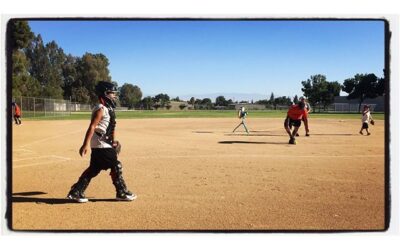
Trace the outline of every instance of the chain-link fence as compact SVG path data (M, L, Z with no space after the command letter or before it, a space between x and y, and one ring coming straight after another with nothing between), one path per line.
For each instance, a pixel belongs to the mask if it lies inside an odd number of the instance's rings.
M378 105L374 104L371 104L363 103L360 107L359 104L341 103L335 103L329 106L327 111L338 112L357 112L362 111L363 107L363 105L369 105L371 111L374 111L376 106ZM361 110L358 109L360 108Z
M84 104L74 103L68 100L57 99L53 99L30 97L14 97L13 100L19 105L23 117L32 117L55 116L67 116L71 115L71 112L82 111L90 111L92 107L88 104Z

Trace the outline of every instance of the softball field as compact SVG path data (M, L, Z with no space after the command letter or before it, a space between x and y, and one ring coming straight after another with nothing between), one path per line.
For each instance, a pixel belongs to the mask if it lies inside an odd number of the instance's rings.
M310 137L305 137L304 126L301 127L297 145L288 145L289 139L283 127L283 118L253 118L246 121L251 134L245 135L243 128L231 133L240 120L233 118L156 118L152 119L117 119L117 139L122 143L122 151L119 158L124 168L123 175L130 190L139 196L134 202L115 202L115 191L108 172L104 171L92 180L86 192L89 202L84 204L73 203L65 198L69 190L89 163L90 153L83 158L79 156L78 151L82 143L89 121L85 120L49 121L24 121L21 126L13 125L12 194L12 229L18 230L225 230L383 230L385 225L385 195L384 162L385 158L384 121L379 119L371 129L371 136L362 136L358 134L361 124L360 119L310 119Z

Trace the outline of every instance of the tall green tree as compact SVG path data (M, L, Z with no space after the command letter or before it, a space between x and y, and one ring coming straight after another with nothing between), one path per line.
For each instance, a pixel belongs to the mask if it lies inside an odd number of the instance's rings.
M349 78L345 80L342 86L341 86L343 91L349 94L347 98L350 99L359 99L359 112L361 109L361 105L363 101L367 98L375 98L381 95L383 95L384 91L384 79L380 79L374 74L356 74L353 78Z
M224 96L219 96L217 97L216 98L215 105L218 106L226 106L228 105L228 101L226 100Z
M27 48L34 36L34 34L31 30L29 25L27 21L23 21L11 20L9 23L9 28L11 36L11 40L10 41L12 50L16 50L23 49Z
M27 21L19 21L11 20L8 25L9 31L11 35L10 43L12 56L12 97L25 96L38 96L40 91L40 84L35 78L31 76L29 72L30 62L26 55L26 51L30 43L34 37L34 34L31 30L29 25Z
M40 34L38 34L38 35L34 37L27 50L26 53L31 63L30 64L29 73L38 80L41 84L42 85L48 80L46 80L48 73L49 65L49 61L47 57L46 50L43 40Z
M98 98L95 92L95 87L98 81L111 81L111 77L108 70L109 63L108 59L105 55L101 54L97 54L85 53L82 57L77 60L77 79L74 87L72 90L72 98L78 102L89 103L96 103Z
M140 101L142 97L142 92L140 88L136 85L131 84L129 83L125 83L119 90L120 92L119 99L122 106L125 106L131 109L135 107Z
M50 43L46 44L45 50L49 63L48 62L49 67L47 70L48 74L47 76L47 80L44 84L46 85L43 91L43 96L48 97L59 99L63 99L63 87L64 85L63 72L62 70L64 63L66 57L62 49L57 44L55 41L51 41Z
M191 97L189 101L189 105L190 104L194 107L195 102L195 98L193 97Z
M201 100L201 105L206 109L211 109L213 105L212 106L212 102L210 98L205 98Z
M332 82L326 82L322 84L320 91L320 99L324 110L326 110L328 106L334 102L334 99L335 97L340 95L341 85L336 81Z
M376 88L376 93L377 91L378 96L381 96L385 94L385 86L386 82L385 78L379 78Z
M197 98L194 100L194 107L197 111L197 109L201 109L201 106L202 100Z
M170 104L170 97L166 94L161 93L157 95L153 98L153 102L157 105L159 105L159 107L165 107Z
M325 110L334 100L334 96L339 96L340 92L340 84L337 82L331 82L327 81L326 75L317 74L312 76L308 79L306 81L302 81L303 88L302 89L304 95L308 100L312 106L317 106L317 104L320 109L321 105Z
M272 104L273 104L275 99L274 94L272 91L269 99L269 103Z
M143 109L150 110L152 108L154 104L153 99L151 96L146 96L148 97L143 98L140 103L140 105Z
M40 92L40 83L33 77L28 73L29 62L23 51L19 50L12 51L12 96L15 97L23 96L30 97L34 97L39 96Z
M27 55L30 60L31 64L29 71L31 76L35 78L40 82L41 88L40 95L44 97L60 99L63 98L63 90L62 88L64 84L63 79L62 70L62 66L65 59L65 55L62 49L53 41L45 45L44 46L43 41L41 35L39 33L32 41L27 51Z
M72 96L73 88L76 87L77 83L78 74L77 73L77 57L75 57L70 54L67 54L65 58L64 62L62 66L63 84L62 88L63 90L64 99L71 99L72 101Z

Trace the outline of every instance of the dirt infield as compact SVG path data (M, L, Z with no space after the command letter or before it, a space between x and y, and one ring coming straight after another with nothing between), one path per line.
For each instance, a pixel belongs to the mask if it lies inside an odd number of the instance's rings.
M78 154L89 121L24 121L21 126L13 125L12 208L12 222L14 230L379 230L384 228L385 211L384 174L384 121L379 121L371 128L372 136L362 136L358 134L361 125L359 120L312 119L310 123L311 137L305 137L301 126L297 145L288 145L288 137L283 128L283 119L247 119L250 135L246 135L241 127L236 133L230 133L240 120L225 118L190 118L186 119L120 119L117 124L117 136L123 145L120 159L124 167L124 176L130 190L138 195L137 201L129 202L115 202L115 191L108 172L102 171L91 183L86 192L90 202L83 204L72 203L65 199L70 187L88 165L90 155L81 158Z

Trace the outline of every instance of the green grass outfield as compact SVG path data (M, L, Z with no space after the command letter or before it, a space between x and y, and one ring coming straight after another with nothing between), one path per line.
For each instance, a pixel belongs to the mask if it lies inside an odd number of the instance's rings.
M206 110L184 111L147 111L117 111L117 119L133 119L156 118L231 118L236 117L238 111L232 110L225 110L221 111L217 110ZM24 112L22 115L23 120L80 120L84 119L86 120L90 119L91 113L89 112L72 112L71 115L55 116L51 116L43 117L45 116L28 117L28 115L24 116ZM287 111L263 110L248 111L248 119L255 118L280 118L285 119ZM311 113L310 118L344 119L361 119L361 114L357 113ZM373 113L372 115L375 120L384 120L386 114L382 113Z

